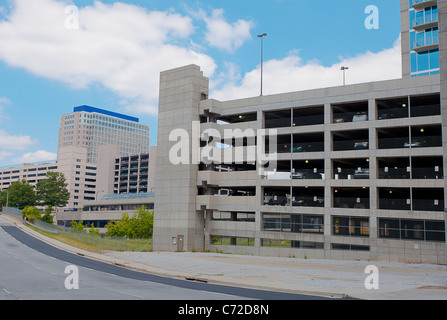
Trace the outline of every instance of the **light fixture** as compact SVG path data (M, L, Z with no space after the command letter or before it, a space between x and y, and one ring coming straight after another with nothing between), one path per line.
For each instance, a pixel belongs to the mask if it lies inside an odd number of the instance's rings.
M345 74L346 70L347 70L350 68L346 66L342 66L340 70L343 71L343 87L346 83L345 79L346 81Z
M261 39L261 85L260 94L262 97L263 93L263 38L268 35L265 33L262 34L257 36L257 37Z

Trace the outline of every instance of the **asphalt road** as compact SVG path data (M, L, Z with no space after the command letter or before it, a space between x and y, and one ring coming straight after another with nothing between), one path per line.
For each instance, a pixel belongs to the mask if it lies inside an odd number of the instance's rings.
M90 259L61 250L33 237L13 226L0 223L0 300L149 300L242 300L246 299L275 300L313 300L322 298L317 296L301 295L250 289L196 282L162 277L132 270ZM79 289L68 290L65 286L66 280L73 274L65 273L65 268L70 265L76 266L79 271Z

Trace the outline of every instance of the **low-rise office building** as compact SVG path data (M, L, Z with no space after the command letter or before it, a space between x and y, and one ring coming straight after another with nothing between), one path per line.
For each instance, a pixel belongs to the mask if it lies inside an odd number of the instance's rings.
M105 233L105 226L112 220L120 220L123 214L127 213L131 216L140 208L144 206L146 209L153 210L154 208L154 193L136 193L134 194L105 195L95 200L86 202L84 209L85 210L74 213L58 213L56 216L56 223L61 226L70 226L72 221L80 222L81 220L86 225L90 226L93 224L95 228L98 228Z
M38 181L45 178L47 173L57 171L58 167L56 161L47 161L49 162L29 163L24 164L14 167L15 166L0 169L0 192L6 189L14 182L25 180L31 185L35 187Z
M137 209L143 206L150 210L154 210L154 187L155 171L156 147L150 147L150 153L139 154L128 156L116 156L117 147L107 145L100 148L100 155L98 162L97 186L94 197L84 202L83 209L72 213L61 212L56 214L56 224L65 226L70 225L71 221L83 221L90 226L93 223L95 227L103 229L111 220L119 220L125 212L132 216Z

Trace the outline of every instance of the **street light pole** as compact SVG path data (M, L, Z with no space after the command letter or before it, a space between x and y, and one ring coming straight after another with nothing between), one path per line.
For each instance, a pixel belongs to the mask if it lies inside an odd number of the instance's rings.
M346 83L345 80L345 71L349 69L349 67L343 66L342 65L341 69L343 72L343 85L344 87Z
M263 38L268 35L265 33L262 34L257 36L257 37L261 39L261 87L260 94L262 97L263 93Z

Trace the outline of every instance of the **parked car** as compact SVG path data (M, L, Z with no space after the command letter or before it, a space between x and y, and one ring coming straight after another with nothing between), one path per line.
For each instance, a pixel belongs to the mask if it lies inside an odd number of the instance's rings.
M411 140L413 141L406 141L408 142L404 143L404 147L407 148L411 147L412 148L417 147L421 147L427 142L422 139L415 138Z
M303 146L296 146L295 148L295 145L292 149L292 152L304 152L305 150Z
M379 114L378 117L379 120L390 119L394 118L395 116L394 114L386 113L381 113L383 114Z
M354 149L368 149L368 145L369 145L368 141L358 141L360 142L355 142L354 145Z
M369 179L369 168L357 168L354 173L354 179Z
M321 179L322 177L321 173L315 172L312 170L299 170L295 172L292 172L291 174L291 178L294 179Z
M270 194L265 194L264 199L264 204L273 205L279 205L284 206L287 204L287 200L288 200L286 195L281 193L276 193L276 192L269 195Z
M366 112L359 112L355 114L352 119L352 122L365 121L369 120L368 119L368 116Z
M322 197L317 197L303 196L305 197L296 198L292 200L292 206L300 206L319 207L323 207L324 205L324 198Z
M312 149L312 144L306 144L308 145L303 145L293 146L292 148L292 152L304 152L311 151Z

